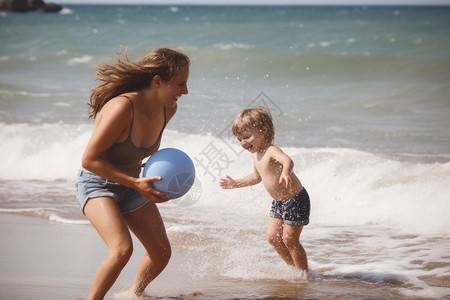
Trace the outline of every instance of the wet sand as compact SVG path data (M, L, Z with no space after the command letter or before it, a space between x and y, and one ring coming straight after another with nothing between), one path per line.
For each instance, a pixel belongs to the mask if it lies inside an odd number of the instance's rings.
M77 300L86 299L92 278L98 266L107 253L107 248L92 226L86 225L66 225L55 223L39 217L17 214L10 214L0 213L0 234L1 238L0 253L0 300L11 300L15 299L26 300L70 299ZM174 250L170 263L160 276L152 282L145 292L152 295L138 299L189 299L212 298L197 290L203 286L207 289L210 284L205 278L197 279L192 277L188 270L180 270L179 265L186 260L186 256ZM133 300L137 297L128 297L126 291L133 280L139 262L144 254L144 250L137 240L133 236L134 250L132 257L105 299Z
M89 226L63 225L50 222L42 218L20 215L0 214L1 241L0 254L0 299L74 299L85 296L90 285L91 277L95 269L94 261L98 262L106 250L98 238L93 228Z
M9 214L0 214L1 245L0 250L0 299L42 300L55 299L86 299L93 275L98 265L107 253L107 249L93 227L86 225L64 225L50 222L42 218L30 216ZM107 299L116 299L124 297L124 292L132 281L138 263L144 252L134 240L135 249L131 260L122 272L113 288L107 295ZM161 280L157 279L154 284L161 285ZM186 296L193 292L187 291Z
M85 299L94 273L98 265L107 253L107 249L93 227L88 225L65 225L32 216L1 213L0 218L1 245L0 250L0 299L40 300L57 299ZM405 282L386 282L382 284L371 282L362 282L353 278L338 277L324 277L316 272L315 278L294 283L284 280L263 279L257 280L234 279L217 274L206 274L202 276L193 276L200 271L205 258L197 253L186 253L178 251L175 246L170 264L157 279L150 284L146 291L152 296L138 299L269 299L275 298L292 299L342 299L405 299L412 298L399 293L398 287L409 288ZM144 252L140 244L134 239L134 254L105 299L133 300L138 298L129 298L125 292L133 280L138 263Z

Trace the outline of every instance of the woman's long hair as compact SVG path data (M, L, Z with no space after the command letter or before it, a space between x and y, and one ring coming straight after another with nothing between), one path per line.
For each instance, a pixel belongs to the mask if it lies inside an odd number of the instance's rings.
M123 53L116 53L115 64L107 64L97 66L97 73L94 79L100 81L100 84L91 89L88 118L95 118L105 104L111 99L124 93L137 91L150 85L154 76L159 75L163 81L169 81L181 67L190 66L190 60L186 55L178 51L167 48L157 48L146 55L136 62L131 61L127 56L127 52Z

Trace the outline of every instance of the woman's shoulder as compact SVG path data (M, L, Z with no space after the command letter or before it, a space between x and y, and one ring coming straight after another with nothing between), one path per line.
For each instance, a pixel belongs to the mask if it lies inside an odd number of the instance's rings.
M103 118L107 117L108 118L118 119L121 121L126 121L131 118L132 118L133 114L133 107L129 100L130 99L123 95L120 95L110 100L104 105L99 114L99 117Z
M124 95L120 95L118 96L113 98L106 103L103 108L109 111L119 113L127 113L132 112L132 108L133 108L130 98Z

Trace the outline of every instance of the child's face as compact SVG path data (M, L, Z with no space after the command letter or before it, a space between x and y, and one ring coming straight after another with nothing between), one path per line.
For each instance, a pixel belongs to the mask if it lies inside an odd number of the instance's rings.
M265 132L265 128L263 129L251 128L252 129L247 129L240 133L237 137L242 147L252 153L254 153L258 151L263 150L267 143L266 141Z

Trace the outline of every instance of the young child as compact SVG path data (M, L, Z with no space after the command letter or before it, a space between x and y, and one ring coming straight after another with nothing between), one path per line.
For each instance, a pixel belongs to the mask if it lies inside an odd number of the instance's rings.
M267 191L272 196L273 200L267 232L267 238L269 242L286 263L302 271L308 271L307 255L299 240L304 225L309 224L310 204L309 195L293 171L293 160L279 148L273 144L275 131L270 113L265 108L249 108L241 112L233 122L232 131L239 141L242 147L252 153L254 168L253 173L236 180L228 176L220 180L220 186L224 189L231 189L254 185L262 181Z

